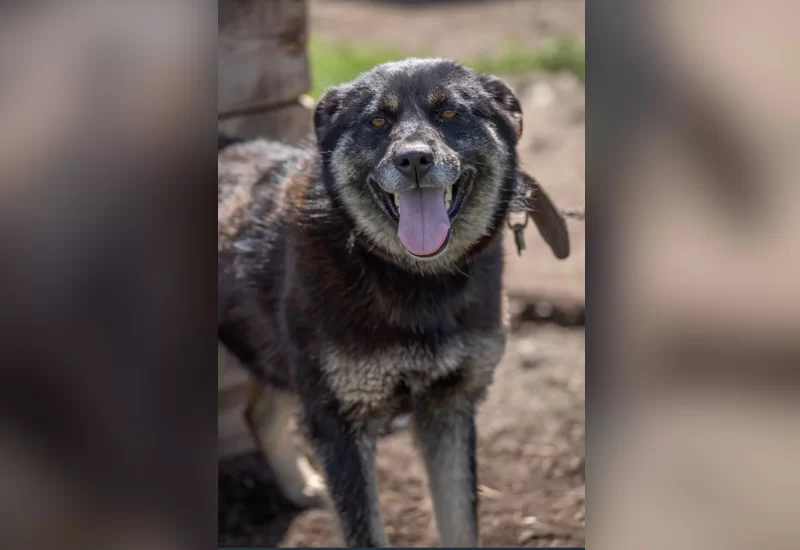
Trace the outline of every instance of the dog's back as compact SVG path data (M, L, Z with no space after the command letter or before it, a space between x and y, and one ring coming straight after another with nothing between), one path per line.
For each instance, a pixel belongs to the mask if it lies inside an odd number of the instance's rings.
M289 384L283 349L280 345L279 304L284 277L287 217L290 213L288 206L288 192L294 182L303 177L303 168L314 160L310 151L263 140L242 143L229 141L220 153L218 175L218 332L220 341L246 368L263 381L284 387Z

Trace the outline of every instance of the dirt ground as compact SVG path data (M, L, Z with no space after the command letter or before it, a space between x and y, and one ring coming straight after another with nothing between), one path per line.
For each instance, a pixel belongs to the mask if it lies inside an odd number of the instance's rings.
M356 38L366 44L392 46L406 51L459 59L492 53L509 41L534 48L551 39L561 36L583 38L585 17L584 0L472 0L432 2L395 2L388 0L310 0L310 30L313 35L325 39L352 41Z
M483 546L559 547L584 545L584 470L585 336L582 326L571 327L526 322L517 327L486 403L481 407L478 420L479 442L480 527ZM330 0L312 0L310 25L314 35L350 40L353 35L372 43L388 43L414 50L423 41L427 52L437 55L461 58L471 52L485 52L507 38L535 46L556 35L584 36L584 2L567 0L536 0L398 5L389 3ZM561 208L584 206L584 136L585 104L583 87L571 75L533 75L509 80L523 103L525 132L519 148L523 166L540 181ZM382 509L390 544L394 546L438 546L424 474L408 433L400 432L386 437L378 446L378 467ZM528 249L520 259L509 245L507 287L520 309L582 308L585 296L585 246L583 222L569 221L573 255L565 261L556 261L532 227L526 233ZM326 511L306 511L295 520L281 545L317 547L337 544L334 518ZM412 32L404 19L410 9L417 15Z

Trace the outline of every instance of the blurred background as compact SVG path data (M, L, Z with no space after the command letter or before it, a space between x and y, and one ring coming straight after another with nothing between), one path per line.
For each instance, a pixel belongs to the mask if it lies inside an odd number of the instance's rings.
M587 175L593 255L589 269L589 399L588 538L593 548L792 548L800 545L800 524L793 519L800 480L794 465L800 463L799 336L800 332L800 156L800 72L793 69L792 52L800 51L800 36L796 30L800 4L784 0L746 1L643 2L611 0L586 4L592 60L586 77L590 96Z

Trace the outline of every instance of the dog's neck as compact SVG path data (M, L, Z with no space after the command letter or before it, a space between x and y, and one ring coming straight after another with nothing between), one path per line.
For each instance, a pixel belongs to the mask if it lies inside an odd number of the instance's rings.
M334 323L327 327L327 331L375 331L377 327L391 327L414 331L440 331L444 327L454 327L465 310L475 306L475 300L494 300L493 291L499 291L503 260L502 241L502 223L496 224L496 229L476 243L454 268L434 273L411 269L371 243L358 238L354 222L325 186L321 176L305 182L302 200L289 201L299 207L292 216L288 272L289 286L293 288L295 307L306 308L311 316L318 319L343 319L341 326ZM353 310L362 312L361 316L352 316Z

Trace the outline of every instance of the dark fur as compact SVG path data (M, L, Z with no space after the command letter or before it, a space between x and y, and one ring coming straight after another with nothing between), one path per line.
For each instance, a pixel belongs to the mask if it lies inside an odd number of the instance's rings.
M507 324L504 311L502 229L511 204L522 195L515 148L521 129L521 109L511 90L496 78L480 75L446 60L412 60L378 67L353 83L328 91L318 105L315 118L318 152L261 141L231 146L221 153L219 196L219 340L265 384L292 390L300 397L305 424L323 466L346 543L351 547L385 545L379 516L372 455L375 433L400 412L414 412L416 433L430 474L447 477L447 460L459 474L451 506L434 479L430 480L444 543L473 544L477 542L474 411L502 354ZM454 223L452 244L437 259L416 259L392 244L392 222L365 182L397 144L421 139L443 152L440 158L477 170L474 188ZM374 129L367 122L376 115L390 120L390 128ZM458 119L443 121L438 117L443 108L458 110Z

